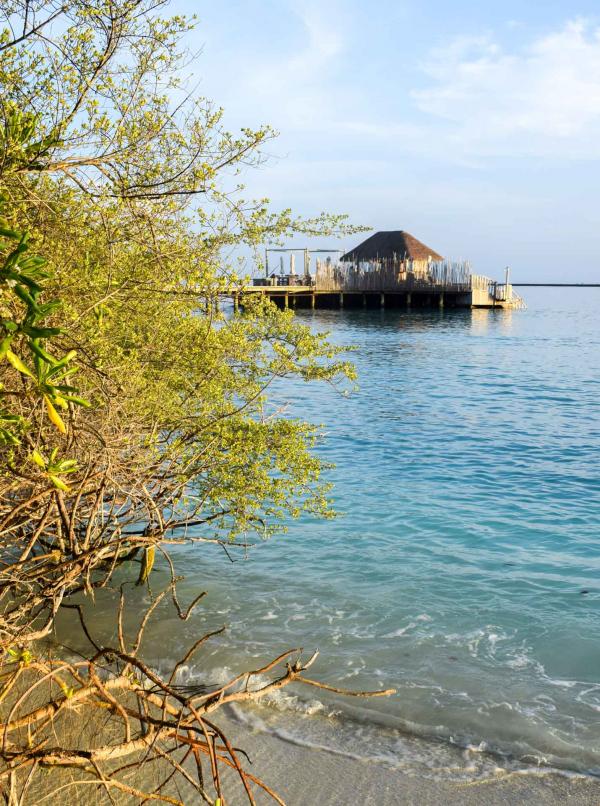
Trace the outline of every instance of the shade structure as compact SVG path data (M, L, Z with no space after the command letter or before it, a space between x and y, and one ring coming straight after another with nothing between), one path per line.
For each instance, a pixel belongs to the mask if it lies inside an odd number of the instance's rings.
M408 259L418 261L440 261L444 258L434 250L424 244L409 233L401 230L394 231L378 231L353 249L342 256L341 261L346 262L374 261L392 259L403 260Z

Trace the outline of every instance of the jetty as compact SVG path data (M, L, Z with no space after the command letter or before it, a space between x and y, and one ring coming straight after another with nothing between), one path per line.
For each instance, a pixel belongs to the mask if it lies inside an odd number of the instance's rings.
M282 308L360 308L408 307L497 308L521 309L527 307L509 281L507 268L503 283L472 272L469 262L448 260L406 232L399 230L378 232L344 255L327 249L268 248L265 252L265 277L254 278L251 286L245 286L243 293L264 294ZM296 258L299 254L302 260L301 272L296 272ZM275 254L279 259L278 271L272 265ZM289 257L289 268L284 268L284 254ZM310 270L315 255L315 271Z

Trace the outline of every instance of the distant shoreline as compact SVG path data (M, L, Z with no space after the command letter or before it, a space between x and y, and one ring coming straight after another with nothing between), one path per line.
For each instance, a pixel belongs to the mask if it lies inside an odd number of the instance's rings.
M556 283L550 282L536 283L518 282L511 284L515 287L548 287L571 288L600 288L600 283Z

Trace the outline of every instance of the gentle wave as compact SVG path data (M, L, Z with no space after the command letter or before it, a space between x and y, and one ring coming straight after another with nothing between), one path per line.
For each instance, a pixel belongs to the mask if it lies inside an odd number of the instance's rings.
M293 700L301 718L298 728L277 722L285 711L280 701L259 714L263 722L296 738L362 755L370 748L389 763L422 765L469 775L492 774L495 766L539 766L594 773L600 772L600 550L600 394L600 299L577 291L564 294L534 292L528 295L529 311L300 312L304 320L320 330L330 328L337 344L354 344L361 389L346 399L329 389L285 381L277 389L274 404L289 403L289 413L323 424L327 437L319 450L324 460L334 462L335 505L344 515L331 523L306 518L289 524L289 534L260 546L246 561L228 564L220 553L184 547L174 553L188 576L181 589L182 601L207 588L206 608L184 625L162 609L147 649L156 662L176 656L201 633L227 622L229 629L219 644L203 647L202 668L250 668L291 645L321 652L313 674L328 683L359 689L396 687L398 696L357 706L341 699ZM415 751L409 733L429 740Z

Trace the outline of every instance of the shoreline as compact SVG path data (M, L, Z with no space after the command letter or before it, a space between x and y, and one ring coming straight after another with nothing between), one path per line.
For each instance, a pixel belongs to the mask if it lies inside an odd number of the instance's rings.
M481 806L482 801L488 806L526 803L556 805L568 802L576 806L597 806L600 802L600 780L589 776L548 771L499 771L497 775L468 781L456 781L430 778L422 774L407 772L374 760L361 760L319 747L304 746L271 733L249 728L230 712L218 721L235 746L244 749L253 763L247 767L277 793L288 806L304 806L318 803L322 806L351 806L357 803L375 806L441 806ZM231 803L237 803L242 791L234 776L228 773ZM255 789L257 804L273 803L272 799Z

